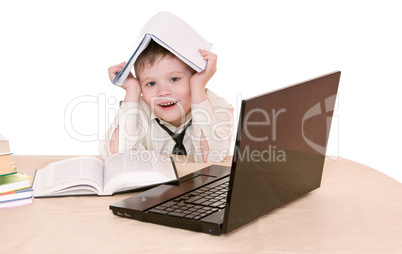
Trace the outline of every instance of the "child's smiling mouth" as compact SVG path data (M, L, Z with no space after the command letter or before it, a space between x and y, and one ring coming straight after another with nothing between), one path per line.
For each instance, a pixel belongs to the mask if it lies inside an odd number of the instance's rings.
M173 106L177 104L177 101L172 101L168 102L161 103L158 105L164 108L172 107Z

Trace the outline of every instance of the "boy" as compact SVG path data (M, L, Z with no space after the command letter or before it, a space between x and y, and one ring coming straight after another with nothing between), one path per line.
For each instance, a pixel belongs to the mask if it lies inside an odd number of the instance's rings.
M199 52L207 63L206 69L201 72L197 73L173 54L152 40L145 50L139 56L134 65L135 77L130 73L122 87L127 92L115 119L106 135L105 140L100 142L99 149L103 159L114 153L140 149L154 150L163 154L170 154L193 155L196 162L222 161L228 154L231 137L233 130L233 107L223 99L214 94L204 87L216 71L217 56L209 51L200 49ZM112 81L126 63L122 63L108 68L109 77Z

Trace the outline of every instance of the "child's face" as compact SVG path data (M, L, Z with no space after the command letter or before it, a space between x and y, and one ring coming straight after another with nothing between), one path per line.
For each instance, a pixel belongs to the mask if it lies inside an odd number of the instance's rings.
M153 66L146 65L138 74L144 100L150 107L158 118L162 119L177 127L186 121L186 117L190 111L191 107L190 80L192 73L186 65L182 61L175 57L165 57L157 59Z

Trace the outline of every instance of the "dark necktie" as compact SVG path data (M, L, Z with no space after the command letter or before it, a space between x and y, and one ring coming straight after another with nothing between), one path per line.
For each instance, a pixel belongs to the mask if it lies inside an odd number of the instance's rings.
M189 122L184 128L182 132L178 134L176 133L174 133L164 125L162 124L158 118L156 118L157 123L169 134L176 143L173 149L172 154L183 155L187 155L185 148L183 144L183 140L185 133L185 132L192 122L192 120L189 121Z

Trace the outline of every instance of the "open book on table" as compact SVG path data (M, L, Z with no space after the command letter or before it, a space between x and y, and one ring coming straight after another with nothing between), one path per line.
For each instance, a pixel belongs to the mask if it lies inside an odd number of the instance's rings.
M168 50L192 68L198 72L200 72L205 69L207 63L203 58L198 51L200 49L211 50L212 44L209 43L190 26L184 21L178 17L168 12L159 12L146 23L139 34L139 41L136 45L136 48L123 68L117 75L113 82L113 84L120 86L123 84L131 70L136 60L140 54L148 45L151 39Z
M134 190L163 183L174 182L178 180L176 169L172 158L147 150L133 153L119 153L109 156L104 162L96 157L85 156L72 158L51 163L43 169L36 170L32 186L35 197L72 196L79 195L96 195L103 196L112 195L116 193Z

